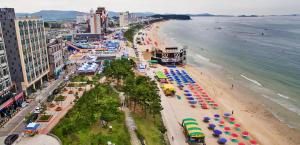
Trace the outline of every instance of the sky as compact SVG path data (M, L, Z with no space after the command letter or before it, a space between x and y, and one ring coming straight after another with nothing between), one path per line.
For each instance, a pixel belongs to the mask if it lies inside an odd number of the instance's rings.
M0 0L0 7L10 7L15 8L16 13L27 12L36 12L40 10L74 10L78 11L87 12L92 8L95 9L99 6L104 6L110 11L114 11L119 12L123 11L138 12L144 12L167 13L174 13L183 14L188 13L192 14L199 13L226 14L230 15L251 14L263 15L290 14L300 14L300 0Z

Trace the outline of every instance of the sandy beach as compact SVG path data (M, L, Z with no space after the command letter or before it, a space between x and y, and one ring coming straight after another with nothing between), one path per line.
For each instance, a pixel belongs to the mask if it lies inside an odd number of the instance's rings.
M257 101L253 95L240 86L235 86L232 90L230 82L203 68L187 65L183 68L177 68L186 70L190 75L207 93L214 100L219 104L218 110L212 109L202 110L199 105L195 108L191 108L186 99L178 99L175 97L164 97L162 94L162 105L164 109L162 112L163 118L168 130L168 134L169 138L174 137L175 141L170 143L172 144L183 145L179 143L184 143L184 137L178 124L183 118L192 117L197 119L201 128L206 135L206 140L208 145L212 144L216 144L217 139L211 136L212 132L207 129L207 125L201 121L204 116L209 116L211 117L215 114L222 114L225 112L230 112L234 111L233 115L238 123L241 124L241 130L250 132L250 138L257 140L259 144L268 145L300 145L300 133L294 129L290 128L285 124L284 124L274 117L270 112L265 109L263 104ZM150 28L142 31L147 32L147 36L151 38L153 47L156 41L160 50L166 44L161 40L165 40L158 35L159 26L162 22L153 24ZM177 87L177 94L183 97L183 91L180 91ZM150 72L164 69L166 67L158 67ZM142 51L150 47L145 45L141 47ZM249 144L244 140L239 138L240 141ZM229 141L228 144L238 144ZM225 136L223 136L230 139L230 136Z

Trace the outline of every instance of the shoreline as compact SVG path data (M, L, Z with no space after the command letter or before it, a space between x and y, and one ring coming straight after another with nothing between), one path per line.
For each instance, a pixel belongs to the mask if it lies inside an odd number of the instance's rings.
M219 103L222 111L229 111L234 110L235 114L237 114L237 119L242 125L245 128L250 132L252 136L258 140L262 144L287 144L291 145L295 144L300 144L300 133L295 129L287 127L289 126L283 123L270 112L262 103L255 99L254 94L244 93L245 88L238 86L233 89L230 88L231 84L227 82L219 76L214 73L209 71L190 64L188 64L183 68L199 83L204 86L206 91ZM153 23L149 31L150 35L153 41L157 41L160 44L164 44L165 38L160 38L158 31L160 26L163 22ZM199 75L201 71L204 72L203 75Z

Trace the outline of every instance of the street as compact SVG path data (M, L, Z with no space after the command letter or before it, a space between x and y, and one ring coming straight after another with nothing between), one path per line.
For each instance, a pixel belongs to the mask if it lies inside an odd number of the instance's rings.
M23 121L26 115L34 110L39 103L40 102L44 102L47 98L49 95L49 93L56 89L64 80L64 77L61 76L60 78L49 83L49 85L45 88L36 92L36 96L34 100L28 104L28 106L24 108L19 112L12 118L1 128L0 129L0 137L2 136L6 136L13 133L21 133L25 127L26 124ZM67 75L68 76L74 71L68 71L71 73Z

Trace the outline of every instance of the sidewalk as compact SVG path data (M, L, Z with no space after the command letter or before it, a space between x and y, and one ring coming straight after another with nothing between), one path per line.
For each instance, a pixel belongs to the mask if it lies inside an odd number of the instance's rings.
M136 131L136 126L134 121L131 115L130 114L130 110L126 107L125 103L125 99L124 94L123 92L119 92L115 89L113 85L111 85L111 86L115 92L119 93L119 97L122 105L123 104L122 108L121 106L122 111L125 113L125 119L126 125L128 129L131 139L131 144L134 145L141 145L141 144L136 134L135 129Z

